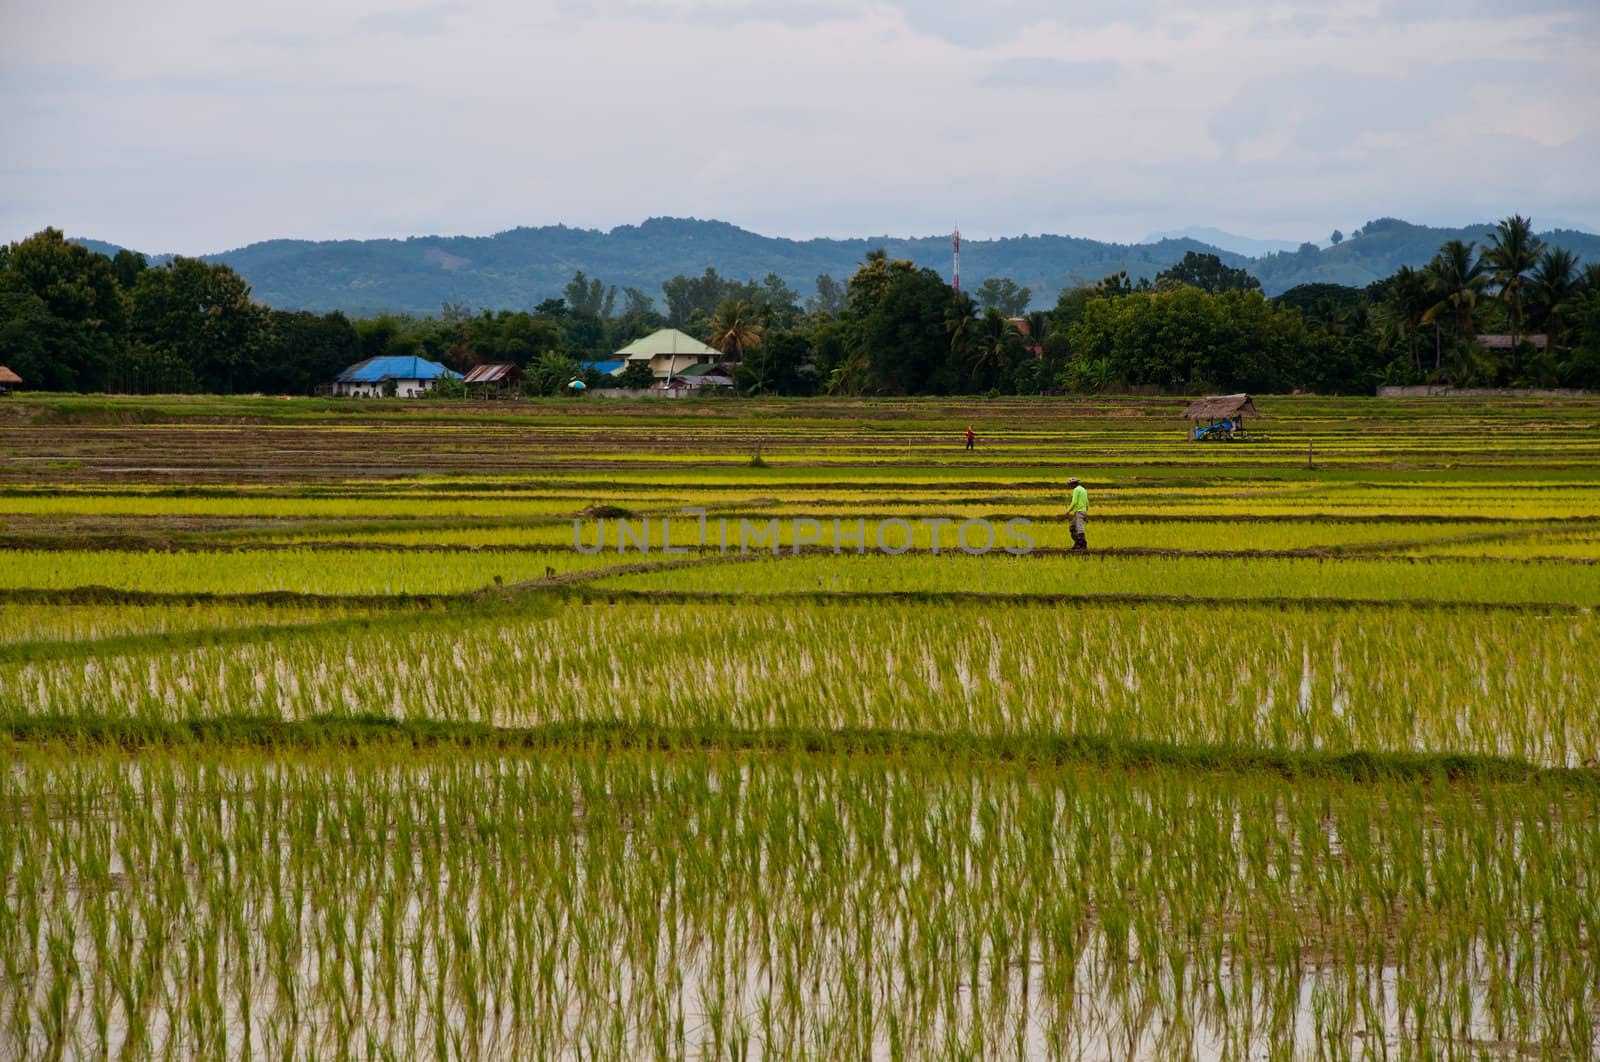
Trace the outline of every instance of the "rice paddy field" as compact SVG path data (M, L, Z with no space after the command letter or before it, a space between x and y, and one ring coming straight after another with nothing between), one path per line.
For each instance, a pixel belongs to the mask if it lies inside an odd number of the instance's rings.
M0 412L0 1058L1583 1059L1600 1053L1600 399L1263 399L1258 442L1187 444L1178 399L422 403L12 396ZM1089 553L1068 553L1065 481L1075 474L1090 491Z

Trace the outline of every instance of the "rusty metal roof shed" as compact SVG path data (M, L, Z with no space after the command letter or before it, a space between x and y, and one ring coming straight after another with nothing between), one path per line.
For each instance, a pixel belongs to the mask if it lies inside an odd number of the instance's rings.
M520 374L516 365L511 363L493 363L475 366L464 378L463 382L468 385L508 382Z
M1256 416L1260 415L1254 406L1249 395L1241 393L1230 395L1203 397L1190 404L1182 413L1183 418L1197 420L1226 418L1246 413Z
M6 366L0 364L0 385L11 386L19 385L23 382L20 376Z

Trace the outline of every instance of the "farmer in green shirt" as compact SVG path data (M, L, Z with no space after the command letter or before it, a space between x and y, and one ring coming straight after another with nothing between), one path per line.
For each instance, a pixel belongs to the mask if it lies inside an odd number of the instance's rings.
M1068 480L1068 486L1072 488L1069 507L1070 531L1074 543L1073 550L1087 550L1085 524L1088 508L1088 499L1087 492L1076 476Z

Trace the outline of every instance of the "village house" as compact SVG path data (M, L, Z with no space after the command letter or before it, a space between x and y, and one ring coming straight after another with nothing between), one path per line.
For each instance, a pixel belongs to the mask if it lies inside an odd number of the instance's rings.
M659 382L662 389L694 391L733 387L733 380L724 367L714 362L704 362L688 366L672 378L669 389L665 380Z
M726 379L726 375L710 372L726 360L721 352L677 329L665 328L631 343L615 353L615 358L622 360L617 375L630 364L646 363L656 379L656 388L661 389L700 385L685 385L682 381L689 369L696 369L691 377L715 387L719 379Z
M331 393L337 396L356 397L418 397L433 389L440 378L459 379L460 375L438 363L417 356L385 356L370 358L351 366L339 374L332 386Z

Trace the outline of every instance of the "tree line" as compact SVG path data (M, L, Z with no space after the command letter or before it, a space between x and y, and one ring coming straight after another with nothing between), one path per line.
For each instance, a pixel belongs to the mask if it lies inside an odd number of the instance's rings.
M49 229L0 249L0 358L37 390L309 394L353 362L380 355L418 355L464 372L478 364L511 361L524 369L531 393L557 393L575 376L595 384L649 386L648 370L635 366L620 380L600 377L591 364L660 327L679 327L725 353L740 391L752 394L914 394L1094 392L1120 389L1369 392L1378 384L1432 381L1462 385L1600 387L1600 267L1539 243L1527 218L1511 216L1477 241L1450 240L1423 269L1404 268L1364 288L1308 283L1267 300L1256 278L1207 254L1191 253L1150 281L1131 282L1124 272L1060 294L1054 309L1028 312L1031 293L1008 278L987 278L972 292L956 292L937 272L872 251L846 281L818 275L814 294L804 299L773 272L760 281L725 278L714 269L665 281L659 298L576 272L559 297L522 311L489 311L448 304L429 317L387 314L364 318L271 309L252 300L249 285L229 267L181 257L155 267L135 253L97 254ZM1486 333L1507 336L1505 343L1484 344Z

